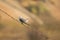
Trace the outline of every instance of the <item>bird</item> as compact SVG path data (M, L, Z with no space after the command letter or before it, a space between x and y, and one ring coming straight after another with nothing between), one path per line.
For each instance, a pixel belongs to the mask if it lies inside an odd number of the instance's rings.
M21 24L27 24L28 20L28 18L26 19L21 16L20 18L19 16L19 22L20 20Z

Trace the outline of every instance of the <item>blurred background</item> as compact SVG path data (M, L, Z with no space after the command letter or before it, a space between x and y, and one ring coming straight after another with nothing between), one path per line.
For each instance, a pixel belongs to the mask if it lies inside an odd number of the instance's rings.
M60 0L0 0L0 40L60 40ZM28 20L27 24L21 24L20 20L19 22L19 17L22 16L23 18L27 18L28 16Z

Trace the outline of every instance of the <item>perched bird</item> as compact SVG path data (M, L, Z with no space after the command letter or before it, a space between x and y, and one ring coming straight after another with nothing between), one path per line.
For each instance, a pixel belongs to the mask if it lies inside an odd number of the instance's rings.
M23 23L27 24L28 20L22 17L20 17L19 20L23 25Z

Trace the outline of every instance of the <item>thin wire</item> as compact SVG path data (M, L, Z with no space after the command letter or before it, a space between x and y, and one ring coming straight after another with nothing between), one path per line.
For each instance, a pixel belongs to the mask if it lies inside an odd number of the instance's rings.
M5 3L6 3L12 7L16 9L18 9L18 11L23 11L24 13L28 13L30 12L26 12L19 8L13 5L6 1L2 1ZM24 23L27 25L31 27L34 27L30 25L30 24ZM16 21L20 22L19 21L15 19ZM14 19L15 18L11 17L12 18ZM30 17L32 18L31 15Z
M18 22L19 22L19 21L8 14L6 13L8 12L6 12L1 9L0 10L10 17L14 20Z
M14 20L18 22L19 24L20 22L18 20L11 16L12 15L7 14L7 12L6 12L1 9L0 10L10 17ZM33 27L29 24L25 23L23 25L25 24L31 27Z
M26 23L24 23L23 26L24 26L28 29L29 29L30 26L32 31L30 32L33 33L31 34L37 33L33 31L33 27L30 25ZM8 14L6 13L8 12L6 12L1 9L0 10L1 11L3 12L14 20L18 22L19 24L19 21ZM33 38L35 39L34 36ZM34 35L30 35L32 36ZM27 25L25 25L25 24L26 24ZM28 28L28 26L29 26L29 27ZM30 30L28 30L28 31L29 31Z
M11 6L12 7L19 10L19 11L23 11L25 14L26 12L22 10L11 4L6 1L2 1L4 2ZM13 19L17 21L18 23L19 21L11 16L5 12L3 12L12 18ZM30 24L24 23L27 25L32 27Z

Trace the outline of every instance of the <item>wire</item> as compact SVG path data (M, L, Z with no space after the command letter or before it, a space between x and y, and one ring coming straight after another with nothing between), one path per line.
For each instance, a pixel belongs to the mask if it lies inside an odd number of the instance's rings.
M7 14L7 12L6 12L1 9L0 10L1 11L3 12L14 20L18 22L19 24L20 22L18 20L11 16L12 15ZM31 27L32 27L32 26L26 23L22 24L24 25L25 24Z
M22 12L26 13L26 12L19 8L13 5L6 1L2 1L4 2L10 6L16 9L18 9L18 11L22 11ZM19 21L8 14L4 11L4 13L11 17L13 19L17 21L18 23ZM30 25L26 23L25 22L26 25L30 26L32 25ZM3 11L3 10L2 9L2 11Z
M14 20L18 22L19 22L19 21L11 16L12 15L7 14L7 12L6 12L1 9L0 10L1 11L3 12Z
M29 27L32 27L31 31L32 30L32 32L31 33L35 33L33 32L33 27L30 25L26 23L23 24L23 26L25 26L26 28L29 29ZM19 23L19 21L17 19L13 18L11 15L7 14L7 12L3 11L1 8L0 11L4 12L5 14L12 18L13 20L17 21ZM24 25L24 24L26 24L26 25ZM32 34L31 36L33 36ZM28 27L28 26L30 26ZM28 30L28 31L30 31Z

